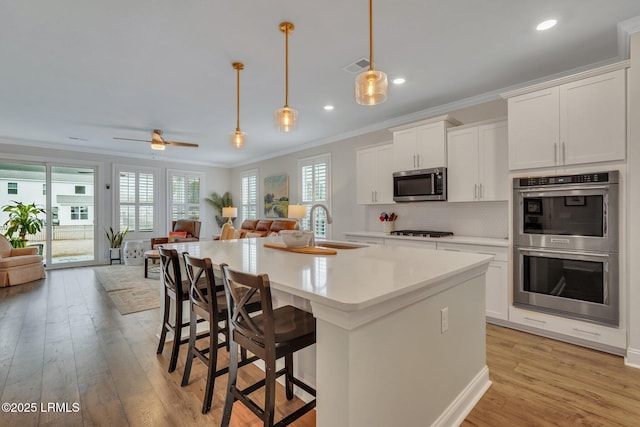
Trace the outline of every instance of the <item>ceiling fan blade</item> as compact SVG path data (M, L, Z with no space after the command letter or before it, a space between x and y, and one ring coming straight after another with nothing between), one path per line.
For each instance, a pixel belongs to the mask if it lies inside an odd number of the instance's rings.
M118 140L135 141L145 142L149 143L153 141L148 140L144 140L136 139L126 138L114 137L112 138Z
M182 142L172 141L166 141L167 140L164 141L166 145L178 146L191 147L199 147L199 145L198 144Z

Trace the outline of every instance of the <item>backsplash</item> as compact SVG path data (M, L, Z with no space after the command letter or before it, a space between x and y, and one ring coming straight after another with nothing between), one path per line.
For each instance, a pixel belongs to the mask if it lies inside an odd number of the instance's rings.
M401 203L390 205L367 206L367 220L366 231L383 231L383 225L379 218L381 212L396 213L398 217L393 228L397 230L408 229L444 231L452 231L455 235L466 236L500 238L506 238L508 234L508 202L503 202L484 202L462 203L428 202Z

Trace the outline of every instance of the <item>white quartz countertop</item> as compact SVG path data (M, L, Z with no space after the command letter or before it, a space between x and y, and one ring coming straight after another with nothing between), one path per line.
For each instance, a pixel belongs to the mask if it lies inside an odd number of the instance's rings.
M353 312L374 306L431 286L435 287L458 275L487 268L491 255L438 251L413 247L372 245L356 249L337 249L337 255L317 255L293 253L264 247L264 242L272 242L271 238L248 238L237 240L189 242L169 245L181 252L186 251L197 257L209 257L215 265L226 263L232 268L255 274L268 273L273 288L292 294L343 312Z
M481 245L504 247L508 247L509 244L508 239L490 238L485 237L463 236L455 236L437 238L409 236L397 236L381 232L365 231L356 231L352 232L344 232L345 236L373 237L378 238L401 240L426 241L466 244Z

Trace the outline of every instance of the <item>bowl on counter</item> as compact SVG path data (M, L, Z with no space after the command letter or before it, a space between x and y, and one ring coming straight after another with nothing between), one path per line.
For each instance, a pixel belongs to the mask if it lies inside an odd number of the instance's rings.
M288 247L303 247L308 246L311 240L312 235L312 231L294 230L283 230L278 234L282 237L282 242Z

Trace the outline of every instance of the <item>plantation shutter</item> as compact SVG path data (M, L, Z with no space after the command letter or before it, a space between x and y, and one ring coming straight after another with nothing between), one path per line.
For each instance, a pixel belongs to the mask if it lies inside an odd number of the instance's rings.
M330 155L327 154L305 159L299 160L300 176L300 186L301 192L300 197L301 203L307 207L307 216L301 220L301 225L303 229L310 229L310 219L311 207L315 204L320 203L330 208ZM316 210L314 229L316 237L327 238L329 233L326 220L326 213L322 210Z

